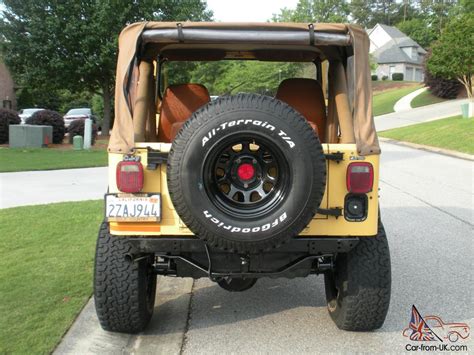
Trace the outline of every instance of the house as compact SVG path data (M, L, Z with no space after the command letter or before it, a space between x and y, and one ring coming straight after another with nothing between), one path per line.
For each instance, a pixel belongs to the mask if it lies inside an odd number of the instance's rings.
M423 63L426 52L420 45L396 28L378 23L376 26L368 31L370 42L370 52L375 59L378 65L374 73L381 79L385 76L391 80L394 73L402 73L405 81L413 81L422 82L424 78Z
M8 108L13 110L17 110L16 103L16 99L14 83L9 71L5 64L0 60L0 108Z

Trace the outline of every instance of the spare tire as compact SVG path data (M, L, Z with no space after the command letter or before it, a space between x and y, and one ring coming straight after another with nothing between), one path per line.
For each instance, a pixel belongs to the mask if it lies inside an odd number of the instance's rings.
M225 250L243 253L250 253L276 248L301 232L314 216L322 200L326 181L326 161L319 139L304 117L288 105L271 97L252 94L241 94L234 96L223 97L206 105L194 113L183 126L174 140L169 154L167 176L170 197L179 216L192 232L212 246Z

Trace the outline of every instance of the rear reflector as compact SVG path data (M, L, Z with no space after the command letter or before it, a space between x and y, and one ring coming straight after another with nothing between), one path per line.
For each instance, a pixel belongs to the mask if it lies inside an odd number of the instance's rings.
M130 193L134 193L142 191L144 177L142 164L138 162L128 161L123 161L118 163L116 171L116 180L118 189L123 192Z
M347 171L346 180L347 188L349 192L359 194L364 194L372 191L374 175L373 177L373 167L370 163L362 162L355 162L349 164Z

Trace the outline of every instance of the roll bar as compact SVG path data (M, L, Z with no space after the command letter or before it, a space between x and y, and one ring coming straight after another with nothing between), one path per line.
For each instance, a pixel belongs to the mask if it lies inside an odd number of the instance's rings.
M309 31L273 30L264 29L260 30L240 30L183 28L179 26L175 29L153 29L145 30L142 35L143 43L186 43L190 44L205 43L225 43L236 44L241 43L287 45L317 45L326 45L347 46L351 44L351 37L347 34L340 34L307 30Z

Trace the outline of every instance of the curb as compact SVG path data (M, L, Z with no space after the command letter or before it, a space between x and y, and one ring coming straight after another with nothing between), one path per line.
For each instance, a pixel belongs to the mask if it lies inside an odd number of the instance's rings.
M193 286L193 280L188 278L169 278L159 277L155 301L155 313L146 330L137 334L131 334L108 332L101 329L96 313L93 295L88 301L52 353L54 355L65 355L88 354L94 355L111 354L182 354L183 347L188 326L190 306Z
M441 148L430 146L414 143L404 141L400 141L392 139L379 136L379 140L382 142L387 143L404 146L420 150L429 151L427 152L435 153L456 158L470 161L474 161L474 155L469 154Z

